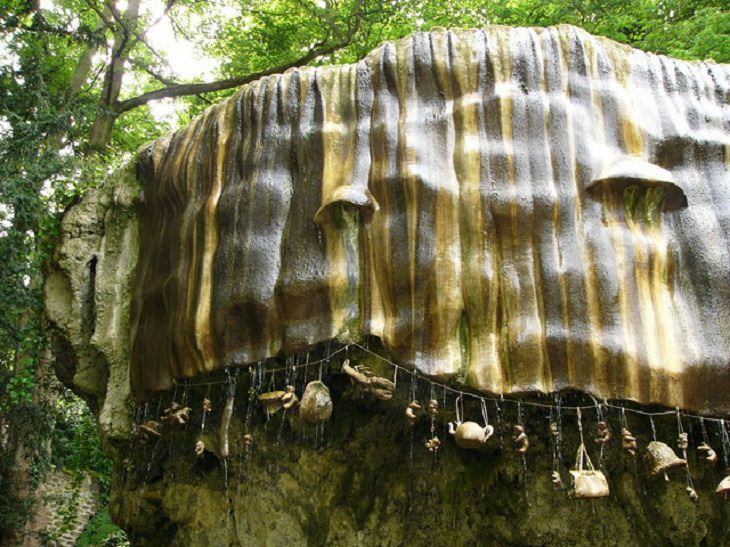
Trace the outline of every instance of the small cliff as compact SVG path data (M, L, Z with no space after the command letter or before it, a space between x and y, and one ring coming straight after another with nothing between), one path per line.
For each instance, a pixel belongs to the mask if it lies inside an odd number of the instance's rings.
M675 447L678 429L674 413L650 421L643 413L654 404L717 416L730 412L730 174L730 67L684 62L640 52L570 27L539 29L492 27L482 30L432 31L384 45L354 65L297 69L250 84L181 130L142 149L136 158L64 215L60 244L45 285L48 316L56 328L57 375L90 402L115 465L112 515L139 545L422 545L432 544L569 545L717 545L729 543L728 505L712 494L730 455L725 424L683 418L690 440L689 466L700 501L688 499L684 469L672 471L670 482L649 480L643 450L654 437ZM291 385L300 398L308 380L321 375L333 393L334 416L318 428L302 424L294 409L265 418L259 395ZM498 431L480 451L459 450L449 437L445 423L454 419L455 395L449 388L481 396ZM612 494L602 501L570 498L568 475L578 446L576 413L556 406L590 406L584 421L589 452L607 473ZM352 387L341 369L345 346L351 359L390 379L395 371L359 348L363 344L405 369L392 399L381 400ZM403 413L409 400L441 400L439 416L408 427ZM149 428L173 402L192 408L185 424ZM531 445L524 459L513 451L512 425L523 423ZM626 424L638 438L640 451L635 458L621 449L620 431ZM602 449L592 440L600 417L613 430L613 441ZM694 449L707 439L722 461L710 467ZM563 418L567 424L555 442L548 425ZM434 456L423 445L436 434L443 444ZM466 404L465 415L483 422L482 408ZM552 485L550 472L558 470L564 485ZM587 394L616 404L599 408Z

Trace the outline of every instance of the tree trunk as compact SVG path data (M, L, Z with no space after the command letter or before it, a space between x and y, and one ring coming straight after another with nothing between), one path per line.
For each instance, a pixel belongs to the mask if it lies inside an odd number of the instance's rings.
M129 0L127 7L123 15L115 17L117 28L111 52L111 61L105 74L100 109L94 122L89 142L89 149L94 152L104 151L110 143L115 122L119 114L117 108L118 100L125 72L125 63L129 57L129 43L134 37L134 31L137 27L140 3L141 0Z

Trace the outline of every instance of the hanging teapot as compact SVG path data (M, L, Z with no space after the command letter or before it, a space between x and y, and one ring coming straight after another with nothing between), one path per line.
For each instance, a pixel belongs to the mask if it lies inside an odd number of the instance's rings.
M481 426L475 422L470 421L464 422L457 421L448 423L449 432L455 439L456 444L461 448L470 449L474 449L479 448L485 445L487 440L494 434L494 427L490 425Z

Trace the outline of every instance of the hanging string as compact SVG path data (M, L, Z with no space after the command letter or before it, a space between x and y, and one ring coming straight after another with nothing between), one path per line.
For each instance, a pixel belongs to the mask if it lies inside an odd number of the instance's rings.
M676 408L676 412L678 435L678 439L680 443L683 456L682 456L685 462L686 474L687 490L692 498L695 499L697 494L695 492L687 458L687 447L683 440L685 433L684 431L679 408Z
M310 366L318 366L329 361L335 356L348 350L349 346L353 346L370 355L388 364L394 368L394 376L399 371L403 371L408 374L414 374L413 369L396 363L371 350L366 346L356 343L351 343L334 351L328 352L326 356L316 361L310 361L310 356L308 352L304 363L292 366L292 370L305 369L305 384L307 379L307 372ZM541 408L554 409L555 405L543 403L536 401L517 401L504 398L503 392L497 397L492 397L482 394L477 394L455 388L440 382L429 380L425 380L436 387L440 387L446 392L450 392L455 394L494 402L498 408L503 403L523 404L527 406ZM618 404L613 404L605 401L599 405L596 401L593 405L567 406L560 406L564 410L588 410L597 407L614 408L619 410L623 413L628 412L649 417L673 415L675 411L671 410L651 412L633 408L625 408ZM684 412L685 417L720 423L721 418L701 415ZM208 382L188 383L188 387L208 386L227 383L224 379ZM264 367L260 372L262 379L266 372L273 373L287 369L285 367L266 371Z
M480 402L481 410L484 423L485 426L489 425L488 412L488 411L485 399L481 399Z

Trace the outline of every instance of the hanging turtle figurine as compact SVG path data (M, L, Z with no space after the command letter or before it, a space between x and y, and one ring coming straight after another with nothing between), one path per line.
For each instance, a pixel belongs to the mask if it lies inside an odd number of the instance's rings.
M173 401L170 406L164 410L163 417L160 419L164 422L171 423L177 425L185 425L189 419L192 409L189 407L183 406Z
M449 432L455 439L456 444L461 448L470 449L475 449L484 446L489 438L494 434L494 426L488 425L482 426L475 422L470 421L464 422L456 421L448 423Z
M649 468L649 475L653 477L664 473L670 469L686 465L686 460L679 458L671 448L666 443L655 441L651 441L647 447L647 452L645 458Z
M438 452L438 451L440 447L441 443L440 439L436 436L435 436L429 440L425 443L425 447L427 448L429 452L434 453Z
M529 440L525 431L524 426L518 424L514 426L512 439L516 449L519 454L525 454L529 448Z
M409 403L406 408L405 414L407 422L409 426L414 426L418 420L420 412L422 408L418 401L413 400Z
M707 443L703 442L697 447L697 451L703 454L703 459L704 459L714 465L717 462L718 458L717 454Z
M630 454L631 456L635 456L637 448L637 440L635 436L631 433L632 432L625 427L622 430L622 448Z
M306 387L300 403L300 416L303 421L314 424L328 420L331 416L333 409L333 404L328 387L322 381L311 381Z
M608 443L611 439L611 433L610 429L608 425L605 421L599 421L597 425L597 437L595 438L595 442L600 445L604 445Z

